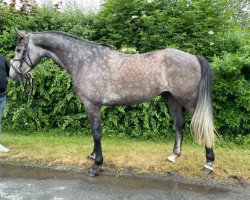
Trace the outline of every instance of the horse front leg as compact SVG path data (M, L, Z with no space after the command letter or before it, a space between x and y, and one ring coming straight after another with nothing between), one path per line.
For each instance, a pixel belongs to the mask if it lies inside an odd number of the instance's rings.
M213 172L213 168L212 165L215 159L214 152L213 153L213 148L207 148L205 145L206 157L206 163L203 170L204 170L205 174L207 174L207 175Z
M94 145L94 149L92 153L94 157L94 163L90 169L88 173L91 176L95 176L99 175L99 167L103 162L102 150L101 143L101 121L100 106L95 105L89 102L84 102L84 107L91 125L93 135Z

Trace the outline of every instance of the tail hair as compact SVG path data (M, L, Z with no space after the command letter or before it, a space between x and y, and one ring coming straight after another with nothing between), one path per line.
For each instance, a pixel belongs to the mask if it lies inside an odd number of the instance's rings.
M200 144L205 144L207 148L211 148L214 146L215 136L215 131L213 123L212 99L212 87L213 77L211 67L205 58L201 56L197 56L199 62L201 67L201 78L199 86L199 91L198 98L195 111L192 118L190 126L190 130L193 136L197 141Z

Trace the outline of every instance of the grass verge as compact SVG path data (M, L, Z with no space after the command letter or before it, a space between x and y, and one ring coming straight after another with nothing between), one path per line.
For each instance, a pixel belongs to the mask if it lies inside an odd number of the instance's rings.
M142 141L134 139L109 137L103 137L102 143L104 159L103 167L115 169L117 172L130 169L139 173L156 173L160 174L171 173L177 173L188 178L207 178L203 173L202 169L205 161L205 155L204 148L188 140L183 142L182 154L178 159L176 164L168 163L165 160L172 150L172 146L173 141L162 142L148 141ZM65 134L59 134L52 132L48 133L40 132L20 134L14 134L10 132L4 132L1 142L11 150L7 153L0 153L0 160L15 163L20 163L39 164L49 166L61 166L81 168L91 167L92 161L87 160L87 156L92 150L93 144L91 136L79 135L68 136ZM248 146L241 146L228 142L220 142L215 149L216 162L214 164L215 172L209 178L215 180L234 182L244 181L249 183L250 179L250 152Z

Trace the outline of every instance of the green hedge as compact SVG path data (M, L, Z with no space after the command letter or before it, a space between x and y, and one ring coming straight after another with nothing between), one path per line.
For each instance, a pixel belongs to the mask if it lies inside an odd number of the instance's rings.
M213 99L216 127L219 134L224 136L249 135L250 129L250 117L249 112L250 108L249 67L249 31L240 23L244 13L238 13L234 6L230 6L230 0L204 0L182 1L158 0L153 1L135 0L107 0L100 11L95 14L85 14L78 10L68 10L60 12L50 7L39 8L35 6L28 10L18 11L0 4L0 21L2 25L0 29L0 52L6 54L8 58L12 57L14 52L16 36L13 27L17 27L26 31L61 30L76 35L85 39L111 44L118 50L128 52L143 52L170 47L174 47L195 54L201 54L208 58L213 67L215 78ZM34 70L34 87L31 96L25 96L23 86L10 81L8 88L8 101L4 118L5 128L22 130L47 129L59 128L80 131L86 130L90 132L89 124L82 105L77 99L74 94L70 77L50 60L45 59ZM162 98L158 97L150 102L136 106L102 107L102 125L104 134L115 134L133 137L151 139L165 138L174 132L169 114ZM188 123L191 117L185 116Z
M214 56L212 64L215 76L214 91L213 98L214 96L215 121L220 134L227 135L235 136L238 134L245 135L249 136L250 132L250 44L249 42L250 34L244 33L235 32L234 35L230 34L226 37L230 41L227 41L228 45L231 45L230 50L234 49L238 46L237 50L226 52L225 50L221 56Z

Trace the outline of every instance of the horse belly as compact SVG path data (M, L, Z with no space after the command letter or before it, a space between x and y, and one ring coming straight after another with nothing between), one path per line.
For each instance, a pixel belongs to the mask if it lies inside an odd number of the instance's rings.
M116 93L109 95L110 96L104 98L102 104L105 105L134 105L146 102L150 100L156 96L160 94L159 93L155 94L152 94L152 93L148 95L142 94L141 95L137 94L131 94L133 93L127 94L115 94Z

